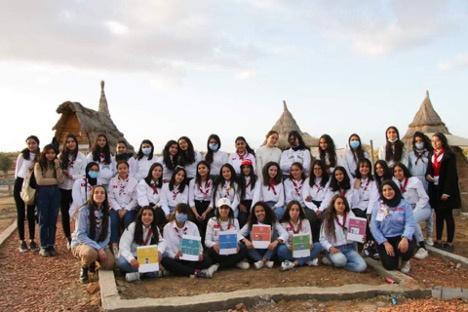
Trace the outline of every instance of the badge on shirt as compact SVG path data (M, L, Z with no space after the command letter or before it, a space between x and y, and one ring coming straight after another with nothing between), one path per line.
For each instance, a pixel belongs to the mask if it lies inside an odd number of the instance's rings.
M376 221L380 222L384 220L384 219L388 214L388 208L385 206L381 206L379 209L376 217Z

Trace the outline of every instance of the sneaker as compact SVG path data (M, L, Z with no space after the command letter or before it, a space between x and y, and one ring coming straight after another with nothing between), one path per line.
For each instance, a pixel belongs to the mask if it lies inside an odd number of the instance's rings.
M23 253L28 251L29 250L27 245L25 241L23 240L24 241L20 241L19 248L18 247L19 251L19 252Z
M432 238L430 237L428 237L425 241L426 244L430 246L434 246L434 242Z
M140 273L138 272L132 272L130 273L126 273L125 278L127 282L132 282L136 281L140 279Z
M212 278L212 276L208 271L208 270L204 269L206 270L196 270L194 274L194 277L199 278Z
M207 269L206 270L209 274L209 275L213 276L214 273L218 271L216 270L218 270L220 265L218 264L214 264L212 265Z
M89 281L88 272L88 268L84 268L82 267L80 271L80 282L83 283L87 283Z
M377 261L381 260L380 259L380 256L378 252L375 252L375 253L371 255L371 258Z
M260 260L254 263L254 267L257 269L261 269L264 265L264 264L263 260Z
M50 257L50 254L48 249L41 247L39 253L40 256L46 257Z
M319 266L319 262L318 258L314 258L314 259L307 262L306 264L309 266L315 266L315 267Z
M140 278L141 280L148 279L161 278L162 276L161 272L159 271L155 271L157 272L149 272L140 274Z
M454 248L453 244L445 243L442 245L442 249L448 252L449 252L453 253L454 249Z
M55 248L53 247L55 246L50 246L48 249L49 254L52 258L53 257L57 256L57 252Z
M246 270L250 268L250 264L246 261L244 260L240 262L236 265L239 269Z
M294 262L288 261L290 260L286 260L281 263L281 267L280 270L282 271L286 271L291 269L295 267L295 266Z
M417 260L421 260L426 258L430 255L429 254L426 249L421 247L421 248L418 249L414 256L414 258L419 259Z
M438 241L436 241L433 243L433 247L440 249L444 248L443 247L443 246L442 242Z
M327 258L329 257L323 256L321 260L322 262L322 264L330 266L332 265L331 261Z
M39 251L39 247L35 241L30 241L29 248L32 252L35 252Z
M409 274L411 267L409 259L408 261L402 261L401 266L401 267L400 271L405 274Z

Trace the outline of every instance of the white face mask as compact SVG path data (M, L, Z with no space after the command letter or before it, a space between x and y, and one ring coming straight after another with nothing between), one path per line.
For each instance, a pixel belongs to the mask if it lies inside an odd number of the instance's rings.
M398 139L399 138L395 138L393 139L389 139L387 140L391 143L395 143Z
M421 150L424 148L424 143L420 142L419 142L415 143L415 145L416 149Z

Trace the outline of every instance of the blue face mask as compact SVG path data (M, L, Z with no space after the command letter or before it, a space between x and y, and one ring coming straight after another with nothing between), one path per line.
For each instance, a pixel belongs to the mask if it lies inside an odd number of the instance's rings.
M212 151L217 151L219 148L219 144L215 143L210 143L209 145L209 149Z
M179 213L177 212L175 216L177 222L180 223L185 223L187 221L188 217L188 215L183 213Z
M350 140L350 146L352 149L356 149L360 146L360 142L356 140L352 140L351 142Z
M92 179L96 179L98 177L98 173L100 172L97 171L91 170L88 172L88 176Z
M151 150L153 149L149 148L142 148L142 151L145 156L147 156L151 154Z

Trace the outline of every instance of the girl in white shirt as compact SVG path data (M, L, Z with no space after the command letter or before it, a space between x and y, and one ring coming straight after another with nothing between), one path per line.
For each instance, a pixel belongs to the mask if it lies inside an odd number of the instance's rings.
M135 177L139 181L147 176L150 166L157 161L156 157L154 155L154 145L150 140L146 139L141 142L139 150L136 156L137 167L137 171Z
M311 155L309 150L306 146L301 135L296 131L291 131L288 136L288 141L291 147L281 153L280 165L283 175L287 176L289 173L290 167L294 162L299 162L303 165L305 173L310 171Z
M281 262L281 268L283 271L291 269L297 266L302 266L306 265L311 266L318 266L318 256L322 249L320 243L312 243L312 234L309 221L307 219L299 202L295 200L293 200L288 203L283 219L281 220L281 224L288 234L288 240L283 244L278 247L278 257ZM310 255L306 257L296 258L293 257L292 241L295 234L308 234L311 248L310 251Z
M69 210L69 214L72 219L76 218L79 208L85 204L89 199L93 187L97 185L97 178L99 174L99 164L95 162L91 162L86 165L85 172L84 176L80 179L76 180L73 185L72 192L72 203Z
M376 204L379 198L378 188L371 173L372 166L370 160L366 159L361 159L358 163L358 168L356 173L356 177L353 184L353 189L355 193L355 197L356 201L352 209L353 213L358 217L364 218L368 218L372 213L372 209Z
M237 181L237 177L234 169L231 164L226 164L221 167L221 175L217 179L215 183L214 191L213 196L213 202L217 202L221 198L228 198L231 204L230 206L234 211L234 215L237 219L239 213L238 209L239 203L239 185Z
M336 166L339 164L339 159L336 153L335 143L329 134L323 134L319 139L319 147L318 145L319 158L325 165L328 173L331 174Z
M110 150L110 148L107 137L103 134L99 134L97 137L94 145L91 152L87 156L87 162L95 162L99 164L100 170L99 169L98 184L103 185L107 188L110 180L115 174L115 169L116 167L112 160L112 156Z
M251 161L249 160L244 160L241 165L241 172L239 176L239 195L240 199L239 208L239 213L238 218L240 227L244 226L248 219L256 192L258 192L261 183L256 175Z
M64 234L68 242L67 247L69 247L71 242L70 219L69 211L72 200L72 189L75 181L81 179L85 172L85 169L87 162L85 155L78 150L78 141L75 135L69 133L66 137L64 146L62 152L58 155L64 177L64 181L59 186L61 197L61 218Z
M182 166L186 171L187 175L187 179L190 180L194 178L196 174L196 168L198 163L203 159L200 152L194 150L193 144L189 138L185 136L183 136L178 139L179 152L178 159L178 165Z
M356 204L356 195L352 188L352 182L346 171L344 167L337 166L332 174L330 182L330 186L328 190L324 200L322 204L325 209L329 208L334 195L340 195L345 196L347 200L350 207L354 207Z
M152 278L161 276L160 272L151 272L139 274L138 270L140 265L137 255L137 248L142 246L157 245L159 258L161 258L165 250L165 243L159 232L154 211L151 207L145 206L140 209L136 217L136 220L127 227L123 233L119 243L119 254L117 258L117 265L121 272L125 273L126 280L129 282L145 278Z
M330 210L329 208L324 215L320 236L320 242L322 246L327 252L326 257L321 260L326 264L331 264L336 267L342 267L347 270L354 272L364 272L367 266L364 260L357 251L356 243L347 239L347 231L349 222L349 218L354 216L347 201L346 197L339 195L335 195L331 200Z
M284 183L285 197L285 205L287 205L290 201L295 200L301 203L301 207L305 207L305 206L302 194L303 192L303 187L305 179L305 175L303 167L301 163L296 162L291 165L290 169L290 173L288 178L284 180L283 185Z
M174 211L177 204L181 203L188 204L188 189L186 173L185 169L181 167L176 167L171 179L168 183L164 183L161 192L161 196L160 201L161 203L161 207L164 212L166 220L165 221L169 220L170 216Z
M235 170L236 174L240 174L240 169L241 163L245 160L250 160L254 168L256 168L256 162L255 153L253 149L249 145L244 137L240 136L235 139L236 152L229 155L229 164L231 164Z
M349 149L345 149L345 154L343 158L343 166L346 170L348 174L351 178L356 178L356 172L358 168L357 163L362 159L369 158L368 154L363 149L360 137L354 133L350 135L348 141Z
M201 237L205 236L207 221L213 216L213 202L212 204L214 183L210 177L210 169L209 164L205 161L200 161L197 166L197 173L195 179L192 179L189 184L189 203L194 217L193 221L198 227Z
M407 166L408 162L408 157L406 149L404 143L400 139L399 131L396 127L392 126L387 128L385 133L386 137L386 144L380 147L378 155L379 159L385 160L390 168L392 168L396 162L400 162Z
M117 140L116 149L116 153L114 159L113 158L114 163L116 163L121 160L124 160L128 162L129 166L129 175L133 177L137 178L138 163L133 153L128 151L128 146L126 141L122 139Z
M178 154L179 150L178 143L174 140L169 140L166 144L163 150L162 155L158 162L160 162L163 166L163 182L166 183L170 181L175 169L178 164Z
M284 200L285 196L284 191L284 186L282 182L282 174L278 163L271 162L266 164L263 170L263 182L260 187L258 192L256 192L254 197L253 202L256 203L260 201L265 202L274 212L278 220L283 217L284 211Z
M222 165L228 162L229 158L229 154L220 150L221 146L221 142L219 136L215 134L211 134L208 138L207 145L207 152L205 156L205 161L209 164L210 168L210 174L213 181L219 176Z
M275 146L279 138L278 132L274 130L270 130L266 136L266 142L256 150L256 167L257 165L256 171L259 175L261 181L262 178L261 175L263 168L267 163L272 161L279 163L280 161L282 150Z

